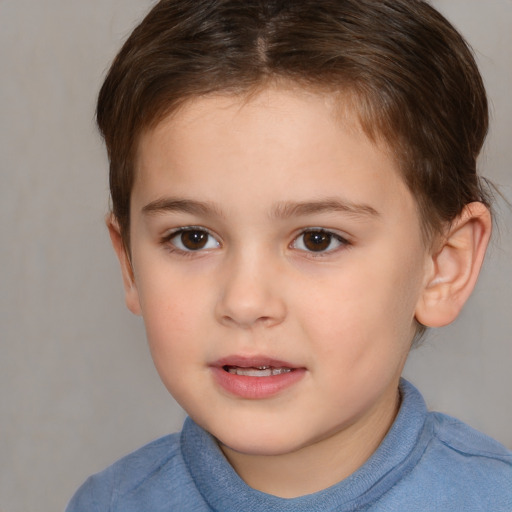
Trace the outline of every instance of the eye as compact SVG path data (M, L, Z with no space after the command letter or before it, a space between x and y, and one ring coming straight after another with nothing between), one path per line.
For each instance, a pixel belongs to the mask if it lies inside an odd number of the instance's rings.
M182 228L168 236L167 240L177 249L184 252L198 251L208 249L214 249L220 246L219 242L206 229L191 227L189 228Z
M334 251L341 246L348 245L348 241L339 235L319 228L320 229L312 229L305 231L293 241L292 246L295 249L311 252L321 253Z

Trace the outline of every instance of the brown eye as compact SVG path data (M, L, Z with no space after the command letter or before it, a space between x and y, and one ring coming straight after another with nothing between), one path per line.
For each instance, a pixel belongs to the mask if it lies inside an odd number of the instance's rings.
M209 235L205 232L201 231L186 231L181 233L181 241L186 248L190 250L198 250L204 248L208 240Z
M191 229L183 229L178 231L169 239L170 243L180 250L186 252L197 251L204 249L211 249L219 247L218 242L207 230L190 228Z
M303 251L319 253L333 251L343 245L348 245L348 242L340 236L334 233L321 229L311 229L304 232L293 242L292 247Z
M306 232L303 236L303 241L304 245L308 250L317 252L320 251L324 251L331 245L332 235L329 233L321 231L312 231Z

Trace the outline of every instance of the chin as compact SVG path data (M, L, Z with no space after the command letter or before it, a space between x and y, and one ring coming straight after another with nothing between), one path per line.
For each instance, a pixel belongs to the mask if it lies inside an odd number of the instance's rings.
M299 450L309 444L306 439L297 439L291 436L289 430L284 429L276 431L271 425L268 429L263 429L256 431L248 429L240 428L234 432L235 428L232 424L232 430L229 432L214 432L210 431L218 441L220 445L238 453L253 456L278 456L288 454Z
M274 456L279 456L288 454L298 450L301 447L296 447L292 444L285 444L279 441L273 442L268 442L268 440L254 441L249 439L239 440L228 440L228 442L223 442L217 438L222 448L227 448L238 453L249 456L269 457Z

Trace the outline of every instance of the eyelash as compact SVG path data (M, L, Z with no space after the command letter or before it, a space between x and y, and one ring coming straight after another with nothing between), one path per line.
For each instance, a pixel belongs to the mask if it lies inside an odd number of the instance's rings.
M185 234L200 233L208 237L204 245L208 245L211 238L216 241L218 248L221 244L214 235L206 228L198 226L188 226L186 227L182 227L174 230L162 237L161 243L166 246L171 253L179 253L179 254L187 257L191 257L205 250L205 247L199 247L195 249L179 248L172 240ZM183 246L183 241L180 242ZM209 247L206 250L213 248Z
M347 239L336 233L320 227L304 229L292 242L290 246L305 253L310 257L316 258L330 255L338 251L351 245L351 244ZM313 234L327 236L328 238L328 245L326 249L317 251L294 247L302 237L302 244L305 248L304 237L309 234ZM327 248L332 244L333 239L339 244L337 247L331 249Z
M208 229L198 226L188 226L176 229L167 234L161 239L161 243L167 247L170 252L179 254L187 257L191 257L206 250L222 247L216 236L211 233ZM293 240L289 245L290 248L300 251L308 255L308 257L324 257L338 251L351 245L347 239L338 234L323 228L316 227L302 230ZM173 240L188 233L191 234L201 234L207 237L203 245L193 249L184 247L183 240L179 240L183 248L176 245ZM312 250L308 250L303 238L309 234L313 234L327 237L327 247L318 251ZM216 240L216 247L207 247L211 239ZM332 243L334 239L339 244L333 249L328 249ZM324 240L314 241L314 243L319 243L318 248ZM200 243L204 240L198 239L197 241ZM303 248L297 246L299 243Z

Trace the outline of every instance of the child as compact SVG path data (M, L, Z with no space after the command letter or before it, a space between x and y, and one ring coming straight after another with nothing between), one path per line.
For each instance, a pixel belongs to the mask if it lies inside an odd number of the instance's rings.
M470 51L457 31L426 2L415 0L161 0L134 31L115 60L99 95L97 118L109 152L113 211L107 224L122 269L127 305L132 312L143 316L154 363L166 387L189 414L182 431L151 443L88 480L72 499L67 511L397 511L512 510L512 455L501 445L447 415L427 412L421 394L400 376L412 343L427 327L447 325L457 316L474 287L492 229L489 202L477 176L475 161L487 132L487 103L482 81Z

